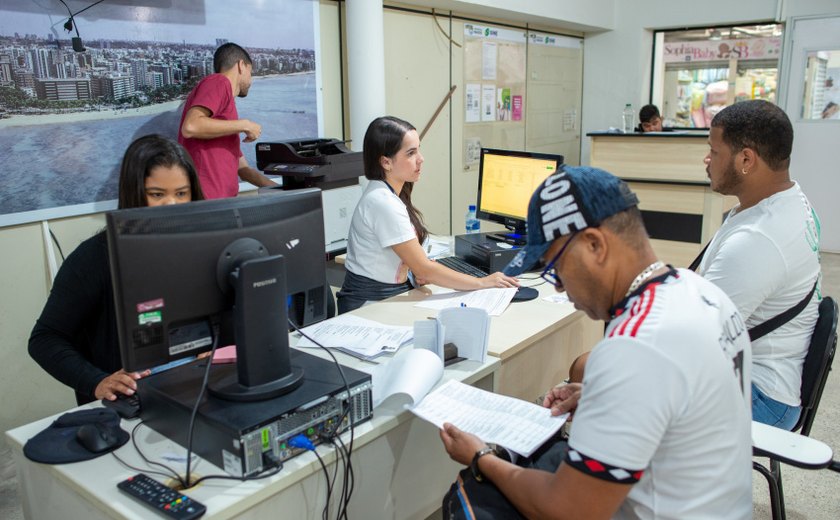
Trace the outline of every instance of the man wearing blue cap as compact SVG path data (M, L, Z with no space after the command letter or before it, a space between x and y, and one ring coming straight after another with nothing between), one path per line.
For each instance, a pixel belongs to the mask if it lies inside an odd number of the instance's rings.
M654 255L637 206L638 200L623 181L599 169L564 167L542 183L530 200L528 216L528 244L506 268L504 274L517 275L541 260L546 266L541 276L566 292L576 308L607 323L604 339L592 350L582 384L561 385L548 391L543 404L554 415L575 411L566 456L553 473L537 460L525 460L516 465L499 458L477 437L446 423L439 434L452 459L468 466L444 500L444 518L463 518L750 518L752 514L750 407L750 348L744 324L735 306L719 288L692 272L663 265Z

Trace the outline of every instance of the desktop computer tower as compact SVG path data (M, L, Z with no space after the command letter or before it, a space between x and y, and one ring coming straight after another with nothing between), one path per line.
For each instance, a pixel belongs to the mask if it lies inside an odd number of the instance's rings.
M371 418L373 413L371 375L343 366L344 379L334 363L296 349L290 349L292 365L304 369L304 382L299 388L278 397L252 402L229 401L205 394L196 416L193 449L195 453L224 469L230 475L239 477L257 474L272 467L268 455L275 461L285 461L306 450L290 446L289 439L302 434L316 445L322 443L319 434L326 431L342 432ZM201 387L206 361L198 360L137 381L141 407L141 418L145 425L186 448L191 411ZM211 371L210 382L236 369L236 364L214 365ZM350 392L349 397L343 379L347 381Z
M500 271L515 257L521 246L516 246L502 241L493 233L475 233L471 234L459 235L455 237L455 255L465 260L471 264L489 273Z

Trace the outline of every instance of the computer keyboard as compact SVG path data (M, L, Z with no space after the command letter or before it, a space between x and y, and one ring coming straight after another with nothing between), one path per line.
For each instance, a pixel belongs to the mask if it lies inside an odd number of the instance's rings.
M476 277L484 277L488 275L488 273L479 268L456 256L451 256L447 257L439 258L435 260L449 268L462 273L465 274Z

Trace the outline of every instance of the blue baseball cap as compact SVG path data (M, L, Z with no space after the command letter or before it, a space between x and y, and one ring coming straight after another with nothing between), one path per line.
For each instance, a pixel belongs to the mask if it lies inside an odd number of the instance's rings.
M505 275L516 276L536 265L554 240L589 227L597 227L606 218L638 205L638 197L631 191L626 183L608 172L597 168L562 166L557 172L549 176L537 189L532 196L529 203L527 225L527 243L502 271Z

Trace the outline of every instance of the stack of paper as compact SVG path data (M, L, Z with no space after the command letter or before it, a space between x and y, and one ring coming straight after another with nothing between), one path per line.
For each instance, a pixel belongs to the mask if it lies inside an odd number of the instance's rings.
M491 316L500 316L510 303L517 291L516 287L512 288L496 288L467 291L437 290L430 296L415 304L418 307L434 309L442 309L454 307L482 308Z
M392 326L348 314L344 314L302 329L305 334L325 347L340 350L356 357L368 360L389 352L395 352L401 346L412 339L413 333L413 326ZM299 348L316 347L314 343L303 336L296 346Z

